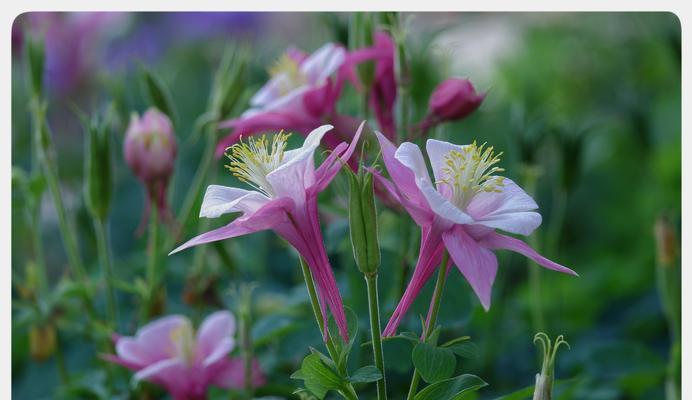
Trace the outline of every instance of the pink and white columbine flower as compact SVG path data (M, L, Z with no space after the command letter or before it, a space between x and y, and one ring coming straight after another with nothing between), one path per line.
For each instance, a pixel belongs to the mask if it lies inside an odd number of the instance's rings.
M117 337L115 345L117 355L105 355L105 359L119 364L136 372L134 376L134 380L145 380L163 386L175 400L205 400L209 385L224 388L244 388L244 372L243 361L240 357L230 358L229 354L235 346L234 336L236 324L233 315L227 311L218 311L208 316L195 333L189 319L181 315L173 315L162 318L148 324L139 329L134 337ZM263 385L266 379L256 360L253 360L252 377L252 384L256 387Z
M541 224L541 215L534 211L538 207L534 200L511 180L494 174L505 171L496 165L501 154L495 155L492 147L477 146L475 142L470 145L458 145L431 139L427 141L426 148L435 178L434 182L430 179L425 161L419 147L407 141L397 148L377 131L384 163L392 181L375 175L401 203L422 230L419 257L411 280L383 333L386 337L395 334L400 321L422 288L440 263L445 248L453 262L469 283L485 309L489 310L491 299L491 290L497 271L497 260L492 250L503 249L514 251L530 258L543 267L568 274L577 275L574 271L547 259L539 254L522 241L495 231L499 229L515 234L528 235Z
M325 189L345 162L351 157L364 125L363 121L349 146L346 142L339 144L316 170L314 163L314 153L326 133L332 129L332 125L324 125L312 131L307 137L302 147L294 150L285 151L288 135L281 133L275 135L271 143L263 136L259 138L248 138L247 143L241 141L230 148L227 155L231 161L228 167L238 178L252 186L256 190L250 190L214 185L208 187L201 206L200 217L215 218L227 213L240 212L244 213L226 226L195 237L174 250L171 254L196 245L236 237L270 228L290 243L305 260L315 279L325 324L323 335L327 339L327 306L334 317L342 337L348 341L347 325L341 297L325 250L318 217L317 194Z
M221 124L221 128L233 128L232 132L221 140L217 148L217 154L223 154L226 148L237 142L241 137L285 129L303 134L307 134L315 127L330 119L335 113L335 105L341 92L345 76L346 51L342 46L328 42L309 56L295 49L289 49L270 70L271 79L249 100L251 107L238 118L225 121ZM327 146L332 149L340 143L337 138L326 138Z

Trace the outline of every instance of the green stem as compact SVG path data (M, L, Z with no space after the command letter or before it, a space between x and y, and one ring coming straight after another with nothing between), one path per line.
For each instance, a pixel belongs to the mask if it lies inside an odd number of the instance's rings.
M55 361L58 372L62 385L66 387L70 384L70 378L68 369L67 369L63 351L62 350L60 339L59 338L56 340L55 355Z
M370 275L365 275L368 296L370 324L372 340L372 344L375 366L379 369L382 374L382 379L377 381L377 400L387 400L385 370L382 343L381 338L380 317L380 313L378 296L377 273Z
M103 271L107 294L107 301L108 319L113 322L116 329L118 328L118 315L115 291L115 281L112 263L109 236L107 224L98 218L94 218L94 223L98 255Z
M249 312L244 312L240 321L241 324L240 329L240 339L244 370L244 385L245 393L249 399L253 399L252 370L252 347L250 333L250 317Z
M207 175L214 158L214 153L216 146L216 138L214 124L203 133L206 138L206 142L202 157L200 161L196 172L188 191L179 214L179 220L181 228L181 233L185 232L185 227L189 224L193 215L192 212L195 205L199 200L199 195L206 180ZM174 235L171 235L171 243L167 243L167 248L172 247L176 239Z
M444 250L441 264L439 270L432 301L430 311L423 335L423 340L426 341L434 329L435 328L441 302L442 295L446 281L448 266L448 254L446 250ZM417 392L418 385L420 381L420 372L415 368L407 397L407 400L413 400L413 399Z
M34 132L33 133L32 142L34 154L34 159L48 186L55 208L58 219L59 228L70 266L73 273L79 282L85 285L86 290L82 296L82 300L86 309L86 314L90 322L96 321L96 313L92 299L86 272L78 248L75 228L68 216L64 205L59 184L58 168L56 163L46 118L46 107L40 98L33 98L30 107Z
M401 142L408 135L410 98L410 81L409 66L407 60L405 41L406 41L404 27L403 29L400 15L397 15L396 25L393 30L393 34L396 46L395 53L395 72L397 84L397 89L399 120L399 125L397 131L397 142Z
M303 275L311 302L313 312L317 322L321 335L325 329L324 321L324 317L322 313L317 295L316 289L312 275L307 265L302 257L299 257L299 259ZM338 360L338 354L332 338L329 332L327 332L327 341L325 344L332 360Z
M309 295L314 315L321 333L323 333L326 328L324 324L324 317L322 313L317 295L316 289L312 275L307 265L302 257L299 257L301 267L303 275ZM327 328L327 340L325 344L328 352L331 358L337 366L338 373L342 376L346 376L347 372L346 371L345 365L340 365L339 361L339 355L331 335ZM350 400L357 400L358 397L351 383L348 382L343 385L342 390L339 390L342 396Z
M540 268L536 263L527 258L529 273L528 280L531 303L530 309L532 322L534 332L540 332L544 330L545 320L543 312L541 274ZM540 173L537 165L522 165L522 170L524 178L524 186L528 194L532 197L536 197L537 185L538 178ZM540 241L538 237L538 231L528 238L529 245L537 251L540 251Z
M155 302L157 298L158 286L158 234L159 222L158 224L159 211L155 202L152 202L151 207L149 238L149 248L148 261L146 273L147 284L148 288L147 299L145 303L145 308L143 311L144 319L147 320L153 316Z

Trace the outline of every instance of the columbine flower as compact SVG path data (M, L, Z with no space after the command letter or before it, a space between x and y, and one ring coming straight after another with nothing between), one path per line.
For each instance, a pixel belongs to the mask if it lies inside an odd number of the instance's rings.
M346 321L341 298L324 246L317 212L317 196L336 175L341 167L340 159L345 162L352 155L363 128L363 122L350 145L340 143L319 168L315 169L314 153L323 137L333 127L329 125L321 126L310 133L300 149L285 151L288 134L276 134L270 143L266 137L248 138L248 142L240 142L228 149L227 155L231 161L228 167L232 173L256 190L249 190L213 185L208 187L201 208L200 217L215 218L227 213L242 212L241 216L225 226L196 237L177 248L171 254L196 245L236 237L270 228L290 243L305 260L315 278L326 328L327 317L326 308L329 308L334 317L342 337L347 340L348 336ZM326 341L327 331L322 332Z
M485 94L478 94L470 80L461 78L450 78L439 84L434 90L429 99L429 109L427 114L423 121L418 125L419 134L425 136L428 130L441 122L462 119L466 117L477 109L481 104L485 98Z
M511 180L497 175L504 170L498 166L500 154L495 155L492 147L479 146L475 143L463 146L436 140L428 139L426 148L435 178L435 183L430 179L424 158L419 148L412 143L404 142L398 149L381 134L377 133L383 155L383 159L393 183L378 175L377 177L402 204L422 230L422 237L418 261L411 281L384 331L385 336L394 334L401 319L415 298L441 261L442 253L446 247L452 261L469 283L486 310L490 307L491 289L497 270L497 260L492 250L501 249L512 250L532 259L540 265L557 271L577 275L574 271L547 259L537 253L522 241L499 233L494 230L498 229L517 234L528 235L541 224L541 215L534 211L538 207L533 199Z
M144 185L147 192L147 201L143 221L146 219L150 204L153 202L166 217L169 212L166 200L166 192L169 180L173 172L177 149L175 136L171 122L167 116L156 109L152 107L145 112L140 119L139 115L133 114L125 136L124 145L124 156L127 163L133 172Z
M108 360L119 364L136 372L134 380L146 380L164 387L174 399L184 400L205 399L208 387L215 386L222 388L242 388L244 384L244 374L243 361L240 357L232 358L228 356L234 347L235 319L229 311L218 311L208 316L195 333L189 319L181 315L171 315L152 322L139 329L134 337L117 337L115 345L117 355L103 356ZM266 380L257 361L253 359L252 382L253 386L262 386Z
M222 154L227 147L237 142L240 137L284 129L306 134L327 119L334 115L334 108L343 86L344 76L342 67L346 59L346 50L341 46L331 43L327 43L309 56L295 49L289 49L269 71L271 78L250 100L251 108L243 113L239 118L226 121L220 125L224 128L233 128L231 134L222 139L217 148L217 154ZM333 149L339 143L336 137L327 146Z

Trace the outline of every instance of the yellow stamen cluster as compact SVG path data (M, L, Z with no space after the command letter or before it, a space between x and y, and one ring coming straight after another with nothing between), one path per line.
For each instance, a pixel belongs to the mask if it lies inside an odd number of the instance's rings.
M170 339L173 346L171 350L171 355L179 358L189 365L194 362L196 342L193 328L189 322L189 320L171 331L170 335Z
M293 89L307 84L307 80L303 73L300 70L298 63L286 54L284 54L267 70L272 78L279 78L279 83L278 88L281 95L284 95Z
M461 151L453 150L444 156L445 165L442 169L444 176L438 183L444 183L452 189L452 196L451 200L454 204L463 209L467 206L474 195L480 192L500 192L504 184L504 177L492 175L505 169L495 166L500 160L502 153L494 154L492 146L485 148L486 142L479 147L475 140L471 145L465 146Z
M225 155L229 158L230 162L226 167L236 177L271 198L274 194L271 184L266 179L267 174L279 167L283 162L285 150L290 133L284 133L281 131L272 138L271 145L265 134L258 138L250 137L244 143L242 139L237 143L226 149Z

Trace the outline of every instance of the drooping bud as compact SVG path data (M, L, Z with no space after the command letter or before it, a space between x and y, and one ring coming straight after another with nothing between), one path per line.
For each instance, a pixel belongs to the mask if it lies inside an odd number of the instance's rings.
M478 94L472 84L468 79L456 78L450 78L439 84L434 90L429 100L429 109L431 114L436 118L442 120L455 120L464 118L477 109L485 98L485 94Z
M552 400L552 390L554 378L554 368L555 358L558 348L563 344L569 348L570 348L569 344L565 341L563 336L561 335L557 337L554 343L552 343L549 337L543 332L538 332L534 338L534 343L539 342L542 344L543 350L543 359L541 371L540 373L536 375L536 381L534 391L533 400Z
M380 251L377 230L377 219L374 195L374 185L372 173L365 171L361 166L356 174L348 168L343 168L348 171L350 192L349 197L349 222L351 243L356 264L360 271L367 275L376 275L380 262Z
M31 327L29 331L29 337L30 353L32 358L37 361L43 361L51 357L55 353L57 339L56 338L56 331L52 324L39 324Z
M158 206L162 210L167 210L165 198L166 189L173 170L177 150L175 137L170 119L156 108L150 108L140 117L133 113L124 142L124 154L127 163L135 175L140 179L147 189L149 200Z

